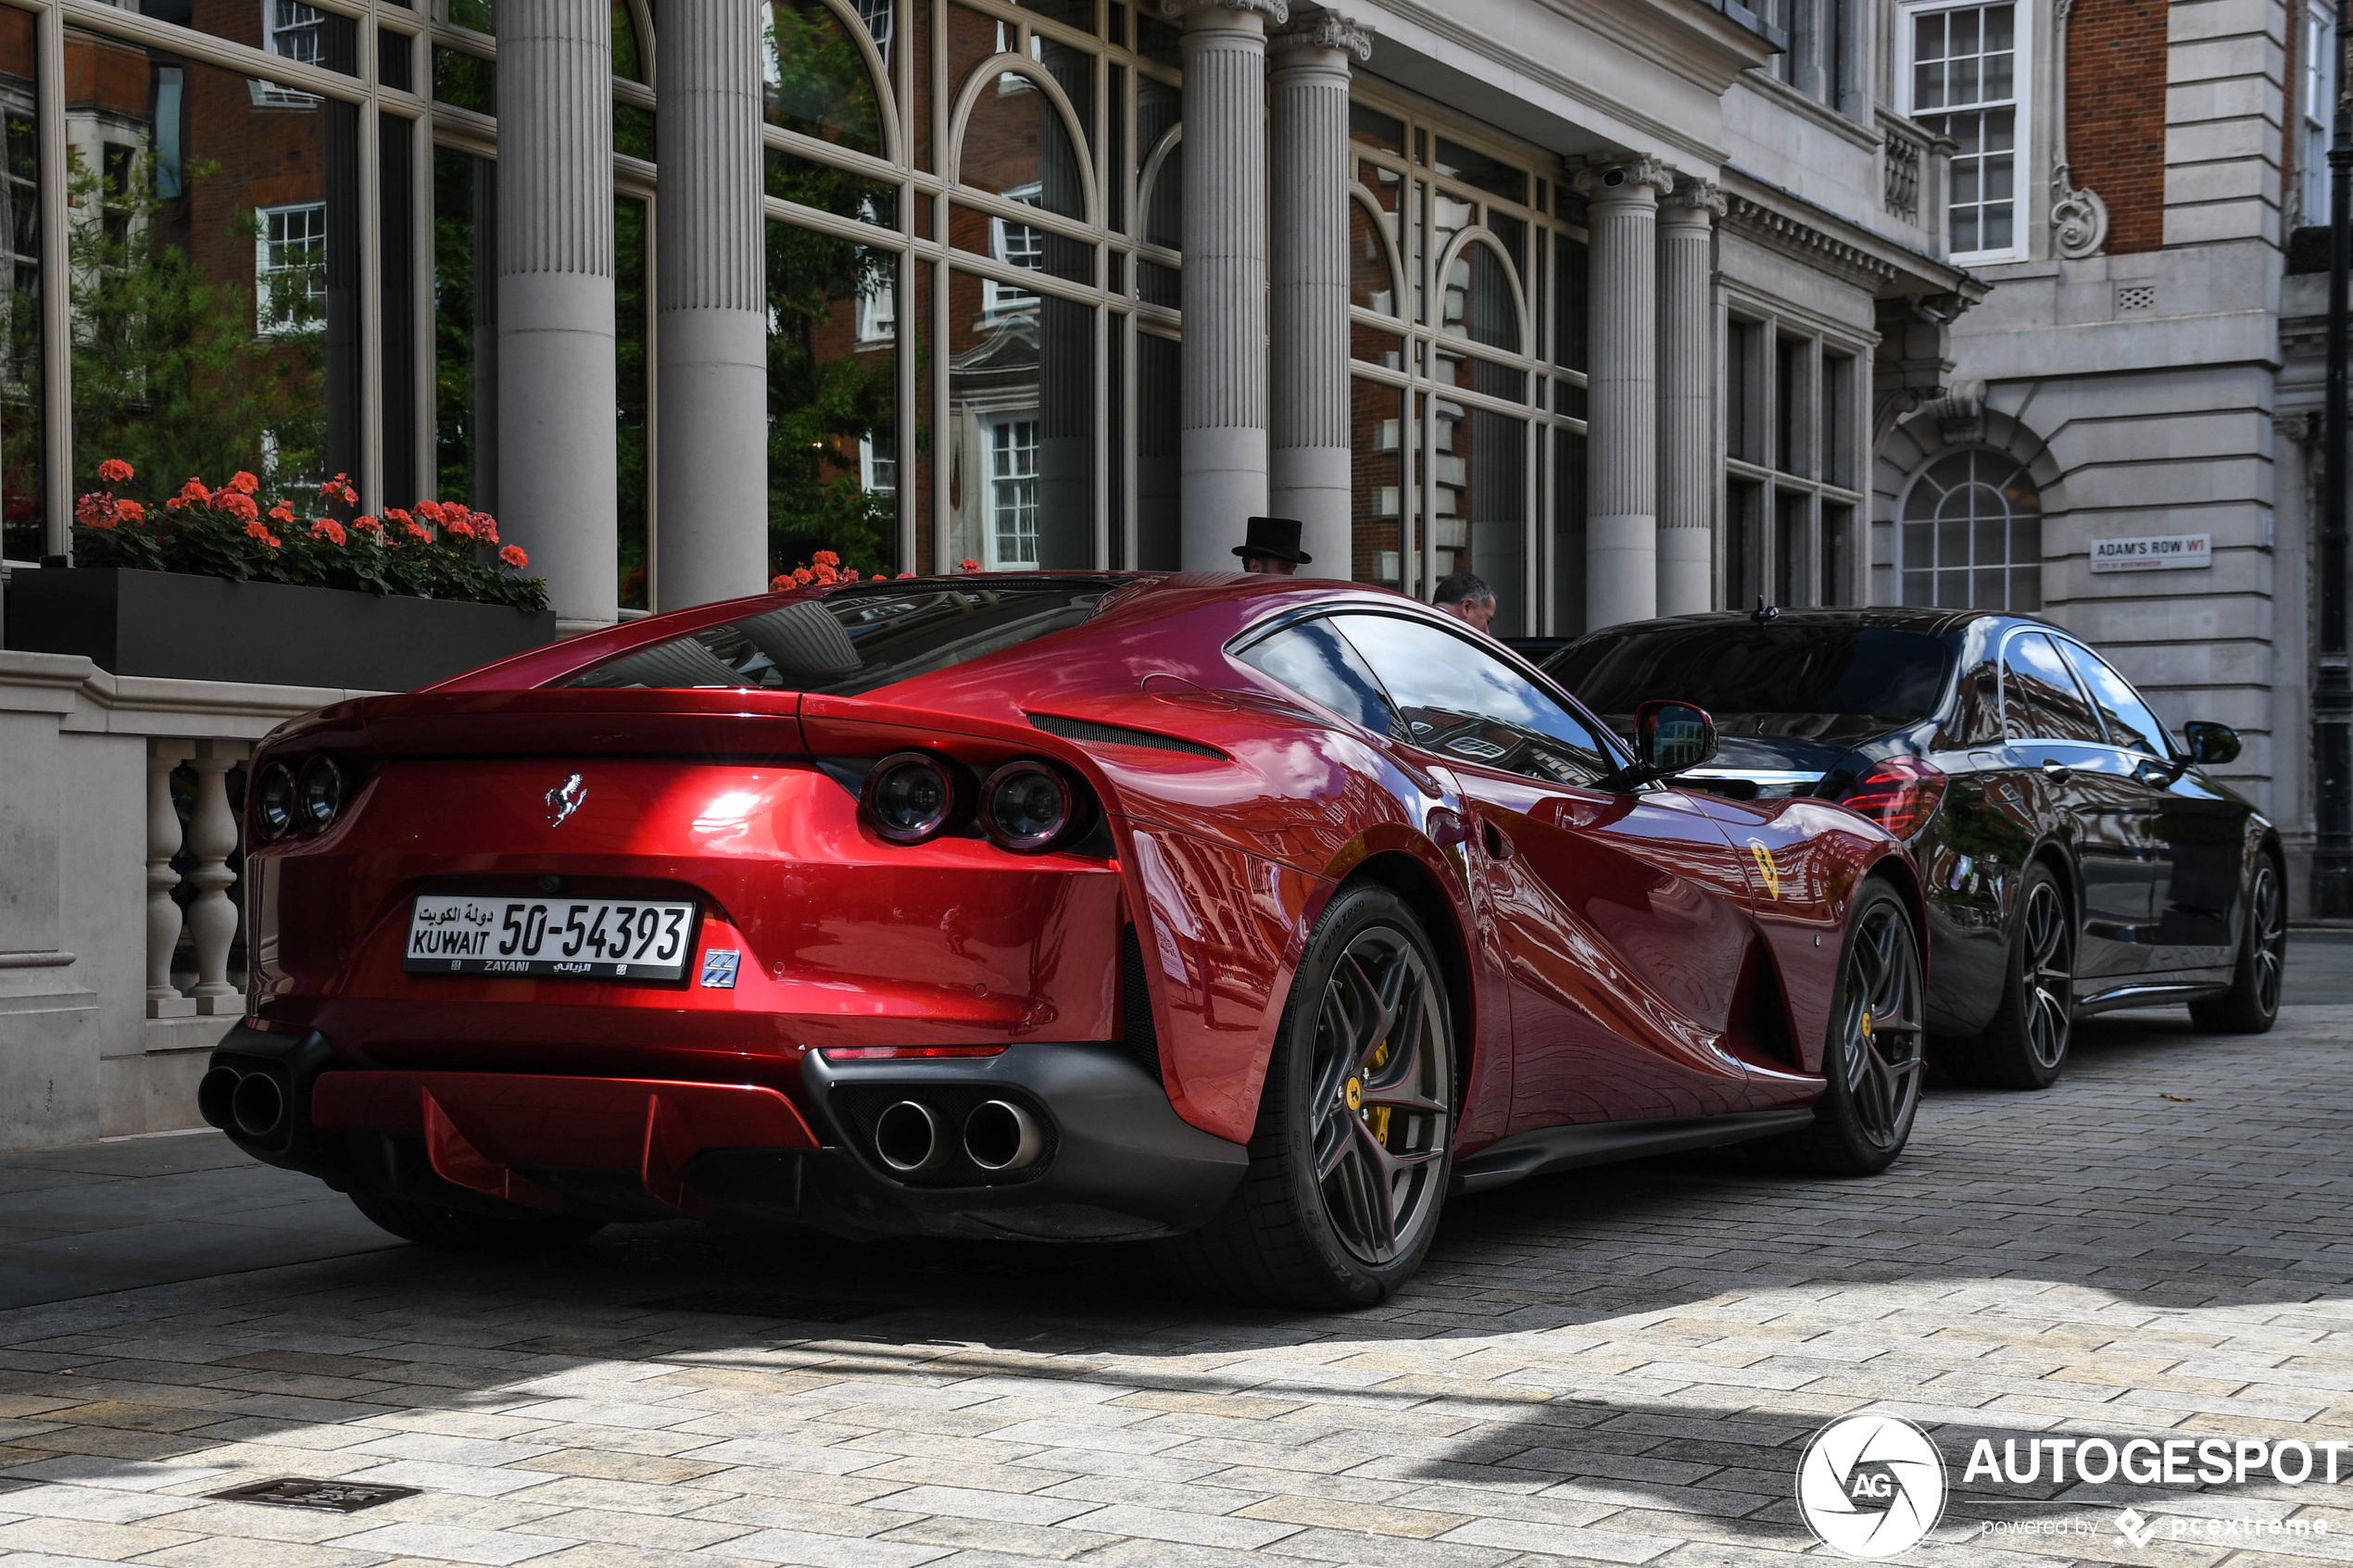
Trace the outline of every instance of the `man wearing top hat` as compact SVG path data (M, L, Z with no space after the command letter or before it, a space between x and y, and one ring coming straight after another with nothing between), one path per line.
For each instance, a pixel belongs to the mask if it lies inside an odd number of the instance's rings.
M1234 548L1234 554L1240 558L1244 573L1294 576L1298 566L1312 563L1312 557L1300 548L1303 524L1298 520L1254 516L1248 519L1245 543Z

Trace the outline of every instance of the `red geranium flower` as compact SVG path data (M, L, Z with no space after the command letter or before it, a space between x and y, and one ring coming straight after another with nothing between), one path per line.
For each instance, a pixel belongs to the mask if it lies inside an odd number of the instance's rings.
M281 500L266 514L271 520L283 524L293 524L296 520L296 515L289 501Z
M345 529L333 520L321 518L313 522L309 531L313 537L324 539L338 546L344 546L346 542L346 534Z
M128 462L118 458L106 459L99 465L97 474L102 481L109 483L120 483L132 479L134 475L133 468Z
M77 500L75 508L77 519L87 527L99 530L112 529L116 524L117 516L111 503L111 497L101 494L93 493L84 495Z
M247 494L224 488L213 495L213 505L218 508L250 522L259 519L259 510L257 504Z
M491 546L499 545L499 538L495 520L488 515L477 512L472 514L471 520L481 543Z
M500 549L500 558L506 564L519 571L528 565L528 555L520 546L509 545Z
M247 471L240 470L227 483L226 488L249 495L258 492L258 482L255 475Z
M981 563L975 559L966 558L959 562L958 571L963 573L977 573L981 569Z
M431 542L434 536L432 530L413 521L401 525L403 533L409 537L424 542Z
M352 525L354 529L378 534L383 531L381 525L375 518L370 515L362 514L355 519ZM409 521L405 513L391 511L386 514L387 518L396 519L405 524Z
M446 520L444 526L449 533L464 538L471 539L475 537L475 531L472 523L464 517L452 517Z
M246 523L244 531L246 535L257 539L267 540L271 536L270 528L257 517Z
M781 573L773 577L769 584L769 592L787 592L794 584L789 575Z
M117 517L127 523L144 521L146 515L145 508L135 500L125 498L114 501L113 509Z
M213 497L198 476L191 476L182 487L178 498L184 503L209 504Z
M439 501L428 499L420 502L415 509L417 514L432 521L438 522L442 521L445 516L445 508ZM403 521L409 521L404 517Z

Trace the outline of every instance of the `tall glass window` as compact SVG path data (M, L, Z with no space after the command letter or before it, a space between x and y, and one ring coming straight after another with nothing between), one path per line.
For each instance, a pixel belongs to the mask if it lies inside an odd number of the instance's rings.
M45 503L40 255L43 223L39 150L36 24L31 13L0 8L0 558L31 561L45 552L44 508Z
M1563 188L1534 174L1538 161L1467 144L1458 132L1360 99L1351 109L1354 175L1350 236L1353 371L1353 578L1428 596L1439 581L1458 571L1477 571L1498 594L1497 634L1571 633L1583 628L1584 229Z
M2018 3L2002 3L1912 9L1904 17L1909 111L1927 131L1952 138L1958 145L1951 160L1948 224L1955 261L2023 258L2026 236L2020 207L2020 171L2028 167L2019 97L2026 57Z
M1861 603L1859 519L1864 515L1860 453L1869 449L1861 399L1869 368L1864 346L1774 316L1769 301L1736 301L1726 329L1724 402L1727 455L1722 575L1727 606L1833 606Z
M2307 0L2302 12L2300 35L2296 38L2297 112L2296 123L2297 222L2305 226L2330 222L2328 151L2336 91L2336 42L2334 7L2320 0Z

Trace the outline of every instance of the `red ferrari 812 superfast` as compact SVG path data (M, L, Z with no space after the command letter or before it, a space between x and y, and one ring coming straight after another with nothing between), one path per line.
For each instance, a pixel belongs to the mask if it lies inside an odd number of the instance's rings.
M1652 702L1621 741L1531 665L1452 618L1378 588L1275 577L1010 574L839 584L670 613L562 642L420 692L344 703L278 730L255 757L248 794L249 1015L219 1046L199 1093L204 1114L258 1159L323 1178L389 1231L429 1244L508 1248L581 1237L602 1223L708 1215L839 1232L1063 1239L1164 1238L1190 1276L1237 1295L1308 1306L1370 1302L1397 1287L1427 1253L1445 1198L1581 1164L1759 1138L1780 1162L1849 1175L1882 1170L1906 1143L1919 1101L1923 989L1920 892L1902 847L1864 815L1811 798L1738 802L1673 785L1714 750L1705 712Z

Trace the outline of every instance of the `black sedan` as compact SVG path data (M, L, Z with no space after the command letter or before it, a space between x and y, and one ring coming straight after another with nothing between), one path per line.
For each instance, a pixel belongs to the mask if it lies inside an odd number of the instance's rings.
M1928 1018L1941 1060L1965 1083L2045 1087L2061 1073L2077 1017L2111 1009L2185 1001L2201 1028L2241 1034L2271 1029L2279 1005L2285 937L2284 867L2276 829L2258 809L2204 771L2237 757L2240 738L2224 724L2191 721L2177 740L2123 677L2065 631L2030 618L1978 611L1885 608L1714 613L1615 625L1562 648L1545 662L1552 673L1615 727L1628 727L1639 703L1657 696L1695 703L1713 713L1722 743L1717 759L1677 782L1740 797L1804 795L1839 800L1908 841L1927 885L1930 928Z

